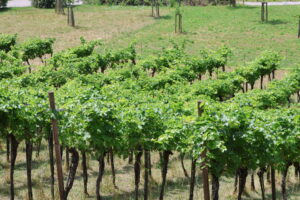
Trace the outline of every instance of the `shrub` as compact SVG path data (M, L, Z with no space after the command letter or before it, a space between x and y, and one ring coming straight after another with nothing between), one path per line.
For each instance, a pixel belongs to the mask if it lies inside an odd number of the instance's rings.
M13 35L4 34L0 34L0 52L1 50L6 52L10 51L12 47L16 44L17 34Z
M8 0L0 0L0 8L2 8L6 7L7 3Z
M54 8L55 4L55 0L32 0L32 6L38 8Z

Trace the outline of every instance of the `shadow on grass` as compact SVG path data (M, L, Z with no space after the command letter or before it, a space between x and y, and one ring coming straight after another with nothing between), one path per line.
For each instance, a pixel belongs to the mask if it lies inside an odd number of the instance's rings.
M294 198L295 191L299 191L300 187L300 183L296 183L292 184L288 186L287 187L288 200L292 195ZM245 194L243 199L246 200L259 200L263 199L261 197L255 198L251 197L249 194ZM281 193L281 189L277 184L276 186L276 197L279 199L281 199L282 195ZM267 200L272 199L272 193L267 193L265 196ZM260 194L261 190L260 192L259 186L255 192Z
M32 170L37 169L44 165L49 163L49 161L45 160L39 161L41 160L33 160L32 163ZM15 170L26 170L26 162L21 162L23 163L17 163L15 166Z
M170 15L163 15L165 16L155 17L153 18L156 20L168 20L172 18Z
M277 19L275 20L271 20L266 23L267 24L274 25L287 24L288 22L283 20Z
M238 5L235 7L229 6L225 7L230 10L247 9L257 9L257 7L253 6L242 5Z
M9 11L13 9L11 8L0 8L0 13L4 13Z
M178 178L175 180L168 180L166 184L165 190L165 194L166 194L173 191L174 192L179 193L187 190L188 187L189 189L189 180L185 178ZM134 199L135 193L134 189L133 191L128 192L124 191L120 191L122 192L121 194L113 195L109 195L103 196L103 199L107 200L120 199ZM159 184L155 182L151 182L150 184L149 193L151 197L151 199L158 199L160 194L161 184ZM140 197L144 196L143 195L143 185L140 185L139 194ZM198 187L202 185L202 181L201 183L197 183L197 185ZM198 176L197 179L198 181Z

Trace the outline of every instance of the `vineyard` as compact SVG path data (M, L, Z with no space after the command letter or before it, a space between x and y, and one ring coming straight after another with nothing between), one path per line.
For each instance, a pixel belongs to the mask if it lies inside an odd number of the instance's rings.
M278 53L271 51L264 51L253 61L232 69L227 66L227 62L234 56L230 48L225 46L212 50L202 50L197 56L192 56L184 50L189 41L178 43L173 42L172 46L144 59L138 59L135 43L118 51L107 50L96 54L95 48L105 48L101 41L97 40L88 41L80 37L81 45L53 53L53 45L56 39L32 39L17 44L17 35L9 35L1 34L0 39L0 130L1 146L5 150L6 162L9 167L9 195L11 200L18 199L15 195L15 162L20 152L20 146L25 143L26 165L26 179L27 199L31 200L36 199L33 190L32 173L33 153L39 154L41 145L45 143L50 157L46 159L50 173L51 199L58 199L56 166L61 163L60 156L66 166L65 181L59 198L67 200L80 169L83 177L82 193L97 200L106 199L101 192L105 171L111 170L113 187L118 188L116 159L127 162L133 167L134 183L132 199L165 199L168 186L168 171L172 156L179 155L181 166L181 170L188 185L188 194L184 199L193 200L195 195L197 171L201 172L204 190L205 200L209 197L214 200L226 198L219 193L221 177L235 176L235 183L231 185L237 200L244 199L246 181L250 180L254 190L254 178L260 181L255 190L260 190L262 199L267 199L265 188L265 175L272 189L272 200L276 198L276 189L280 188L281 194L277 199L288 200L290 195L287 191L287 173L294 165L296 177L300 176L300 112L299 108L300 96L300 69L295 69L282 78L278 79L278 71L282 58ZM161 177L159 195L155 198L150 198L152 191L152 173L156 168L160 169ZM98 162L95 185L95 190L89 190L89 158ZM61 156L55 152L54 122L58 122L58 131ZM158 154L160 159L152 159ZM281 185L276 181L280 177ZM185 167L187 160L189 168ZM55 103L50 98L55 98Z

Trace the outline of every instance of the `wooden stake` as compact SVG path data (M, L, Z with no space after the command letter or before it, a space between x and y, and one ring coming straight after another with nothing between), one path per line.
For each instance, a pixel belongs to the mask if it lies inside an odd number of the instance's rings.
M70 4L70 6L68 6L68 25L74 27L75 27L75 20L74 15L73 8Z
M182 16L183 15L179 14L179 33L182 33Z
M275 174L275 170L273 166L271 166L271 181L272 195L272 200L276 200L276 185Z
M268 21L268 2L265 2L265 13L266 19L265 19L267 23Z
M210 200L209 182L209 179L208 168L205 163L206 156L207 152L206 148L202 153L201 156L202 164L201 162L202 172L203 184L204 200ZM200 117L202 115L203 111L204 110L200 107L202 102L203 101L198 101L198 116Z
M298 34L298 38L300 38L300 15L299 17L299 21Z
M261 21L264 22L265 20L265 16L264 11L265 9L264 8L265 2L261 2L262 6L261 4Z
M57 170L58 184L59 188L60 200L64 200L64 189L63 174L62 165L61 154L58 136L58 124L57 119L53 118L51 120L52 124L53 138L54 139L55 151L56 162ZM49 101L52 112L55 112L56 110L55 105L55 101L54 92L50 92L48 93L49 97Z
M178 22L177 24L178 18L178 14L176 14L175 17L175 33L177 33L177 26Z

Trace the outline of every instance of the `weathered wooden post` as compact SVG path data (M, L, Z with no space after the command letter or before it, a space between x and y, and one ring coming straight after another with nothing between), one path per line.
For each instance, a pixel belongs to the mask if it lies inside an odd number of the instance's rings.
M265 2L265 11L266 15L265 13L266 17L266 22L268 22L268 2Z
M154 17L155 17L154 10L154 0L151 0L151 4L152 12L151 16Z
M180 11L178 7L175 14L175 33L181 33L183 32L182 25L182 13L181 15Z
M179 32L178 31L178 15L176 12L175 17L175 33Z
M271 166L271 181L272 195L272 200L276 200L276 185L275 174L275 170L273 166Z
M63 174L62 165L61 154L58 136L58 123L56 118L54 117L53 116L51 120L52 124L53 138L54 140L55 152L57 171L58 183L60 198L60 200L64 200L64 189ZM48 93L49 97L49 101L51 110L54 114L56 112L55 101L54 92L50 92Z
M56 3L55 8L55 12L58 14L64 14L63 1L61 0L57 0L55 1Z
M179 33L180 33L184 32L182 30L182 16L183 15L179 14Z
M261 2L261 21L264 22L265 20L265 7L264 9L265 5L265 2Z
M70 5L68 7L68 25L74 27L75 27L75 20L74 16L73 7L74 6Z
M298 38L300 38L300 15L299 17L299 21L298 34Z
M159 3L158 0L155 0L156 4L155 3L156 7L156 16L157 18L160 17Z
M201 162L202 160L201 166L202 170L203 186L204 200L210 200L209 180L209 176L208 167L206 165L206 159L207 151L205 146L203 147L205 148L204 150L201 154ZM198 101L198 116L200 117L204 111L202 107L201 108L202 101Z

